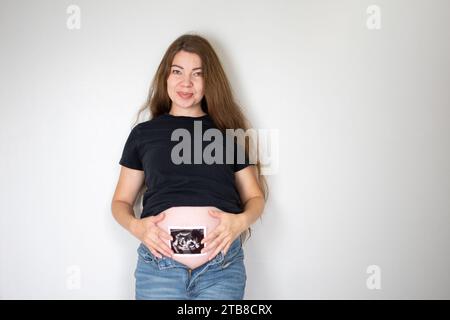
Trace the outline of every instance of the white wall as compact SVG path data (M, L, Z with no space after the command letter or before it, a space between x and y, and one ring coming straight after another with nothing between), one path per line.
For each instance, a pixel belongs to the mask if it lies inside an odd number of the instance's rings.
M450 99L448 87L450 74L448 33L450 25L448 1L357 1L177 1L31 1L0 0L0 204L0 298L133 299L137 241L114 221L110 212L110 202L118 176L120 154L137 109L145 99L150 81L168 45L178 36L191 30L205 35L217 49L238 98L256 128L280 130L279 173L268 177L272 193L261 222L255 223L253 236L245 246L248 281L245 299L330 299L450 298L449 224L450 202ZM81 30L71 30L66 27L68 5L77 4L81 10ZM368 6L374 4L381 8L381 30L367 29ZM381 267L381 290L370 290L366 285L369 265ZM70 287L79 269L80 289Z

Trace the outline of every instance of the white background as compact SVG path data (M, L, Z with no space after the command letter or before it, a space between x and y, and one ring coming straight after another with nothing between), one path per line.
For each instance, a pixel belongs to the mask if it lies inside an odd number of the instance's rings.
M268 178L271 193L262 220L254 224L254 233L244 248L248 279L245 299L371 299L450 298L449 224L450 200L450 96L448 88L450 74L448 32L450 28L449 1L197 1L0 1L0 213L0 299L133 299L137 241L112 219L110 203L118 176L120 154L139 106L145 101L150 82L168 45L184 32L195 32L207 38L220 56L235 93L255 128L280 130L279 171ZM368 30L366 8L373 3L381 8L381 30ZM77 4L81 10L81 30L71 30L66 27L68 5ZM381 267L381 290L370 290L366 285L368 265ZM77 273L80 287L71 286Z

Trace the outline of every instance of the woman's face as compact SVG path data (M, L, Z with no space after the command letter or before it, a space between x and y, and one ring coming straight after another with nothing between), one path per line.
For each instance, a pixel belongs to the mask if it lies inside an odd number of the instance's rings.
M175 56L172 63L169 76L167 80L167 86L168 94L172 102L172 108L190 109L199 111L201 107L200 103L204 95L204 83L202 67L202 62L200 58L197 54L184 51L179 51Z

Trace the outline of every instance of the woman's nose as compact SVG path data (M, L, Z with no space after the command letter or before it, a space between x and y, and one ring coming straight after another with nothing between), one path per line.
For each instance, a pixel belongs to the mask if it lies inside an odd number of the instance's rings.
M191 77L189 75L185 75L182 81L184 85L185 84L190 85L192 84Z

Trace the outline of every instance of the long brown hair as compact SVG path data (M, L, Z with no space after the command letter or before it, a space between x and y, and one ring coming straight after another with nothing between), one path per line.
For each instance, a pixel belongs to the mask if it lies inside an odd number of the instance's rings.
M167 81L175 55L180 51L184 51L197 54L201 58L204 81L204 96L201 102L201 109L210 116L217 128L223 132L227 129L242 129L245 131L252 127L244 115L241 108L235 101L230 84L220 61L211 44L203 37L193 34L184 34L176 39L168 48L162 59L155 75L152 81L146 101L137 113L136 122L138 122L142 112L149 111L152 119L170 111L171 105L171 101L167 91ZM258 183L263 193L265 201L268 197L268 187L266 179L261 173L261 164L257 158L256 163ZM244 148L246 156L249 156L249 151L250 145L256 143L249 137L249 139ZM241 234L241 240L245 240L247 234L251 237L251 227ZM141 195L145 191L145 186L141 190Z

